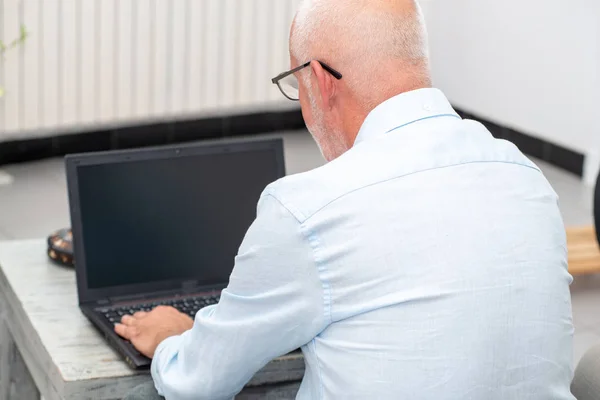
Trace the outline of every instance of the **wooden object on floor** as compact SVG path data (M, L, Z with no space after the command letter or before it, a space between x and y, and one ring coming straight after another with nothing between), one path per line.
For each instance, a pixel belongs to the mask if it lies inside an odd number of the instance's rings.
M595 230L593 226L567 228L567 238L569 254L568 260L569 264L569 272L573 275L582 275L600 273L600 248L597 239Z

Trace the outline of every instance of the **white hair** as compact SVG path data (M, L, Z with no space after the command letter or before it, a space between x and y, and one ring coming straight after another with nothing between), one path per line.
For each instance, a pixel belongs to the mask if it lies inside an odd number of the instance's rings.
M390 71L382 70L381 65L387 61L391 61L396 65L403 65L402 72L409 75L416 85L430 85L428 42L424 18L420 7L416 0L397 0L415 12L391 12L383 6L379 8L373 4L373 0L304 0L299 8L290 42L290 51L300 64L315 58L332 63L332 67L339 70L353 90L368 103L377 99L368 99L369 95L385 89L393 77L383 76ZM304 83L308 83L306 73L303 77Z

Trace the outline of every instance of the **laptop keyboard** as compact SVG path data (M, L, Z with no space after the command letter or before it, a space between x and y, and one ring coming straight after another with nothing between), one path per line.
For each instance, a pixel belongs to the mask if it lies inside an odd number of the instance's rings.
M161 306L171 306L193 318L199 310L205 307L219 303L220 295L213 295L211 296L185 297L147 302L133 305L117 306L98 309L96 310L104 315L112 324L119 323L124 315L131 315L141 311L149 312L156 307Z

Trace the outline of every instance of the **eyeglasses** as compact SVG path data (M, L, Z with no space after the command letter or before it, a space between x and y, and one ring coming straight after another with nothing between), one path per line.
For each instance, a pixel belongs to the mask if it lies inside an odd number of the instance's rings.
M312 61L306 63L289 71L283 73L272 79L272 83L277 85L284 96L290 100L295 101L299 101L299 84L298 80L294 74L310 65ZM325 70L338 80L342 79L342 74L332 68L323 62L318 61L324 70Z

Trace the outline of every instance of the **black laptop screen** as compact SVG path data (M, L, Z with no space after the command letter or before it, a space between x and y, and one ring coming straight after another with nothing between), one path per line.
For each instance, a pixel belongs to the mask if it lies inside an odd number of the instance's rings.
M233 267L236 254L246 232L256 215L256 205L261 193L267 185L280 177L275 150L263 149L257 151L215 154L156 160L123 162L114 164L83 166L78 167L79 192L83 245L85 253L88 288L95 289L152 282L197 280L199 285L205 286L227 283Z

